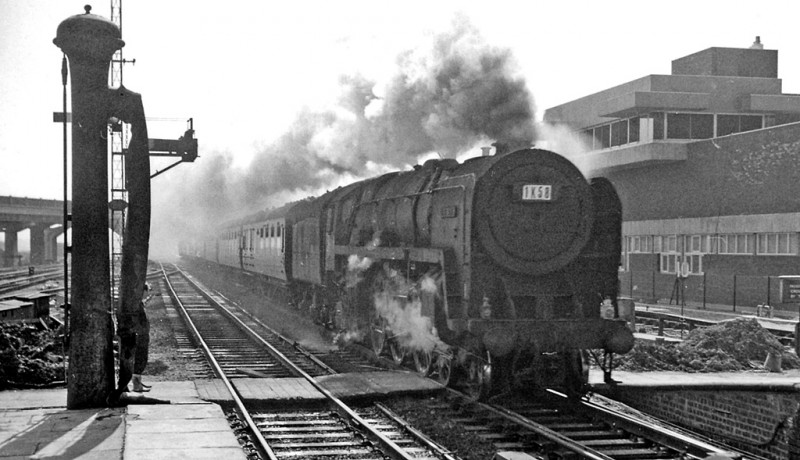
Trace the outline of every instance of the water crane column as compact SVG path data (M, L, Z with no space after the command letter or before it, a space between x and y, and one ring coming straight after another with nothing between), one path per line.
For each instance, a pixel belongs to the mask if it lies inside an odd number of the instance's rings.
M56 38L52 41L66 54L69 61L72 108L72 284L71 316L67 403L68 409L105 406L107 398L114 386L114 367L112 342L113 330L111 311L108 228L108 163L107 128L109 117L109 99L108 76L110 61L114 52L124 46L119 28L107 19L90 13L91 7L87 5L85 14L69 17L58 26Z

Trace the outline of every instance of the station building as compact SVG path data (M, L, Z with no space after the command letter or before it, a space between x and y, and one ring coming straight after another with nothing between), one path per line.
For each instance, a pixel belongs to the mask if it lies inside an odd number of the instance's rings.
M758 37L750 48L709 48L673 61L670 75L649 75L549 109L545 113L543 122L563 126L580 135L591 147L582 158L591 165L590 176L605 176L614 183L623 203L623 251L620 269L621 294L650 301L666 299L743 306L766 304L790 309L800 297L790 299L786 275L800 275L800 95L783 93L778 71L778 50L764 49Z

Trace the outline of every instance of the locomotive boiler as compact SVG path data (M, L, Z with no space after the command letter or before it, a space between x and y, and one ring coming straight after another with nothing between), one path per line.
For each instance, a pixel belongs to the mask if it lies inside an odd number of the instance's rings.
M356 183L286 207L249 222L240 222L222 231L223 239L205 243L200 256L257 273L272 266L270 278L284 282L296 304L330 326L370 345L377 355L387 350L398 363L409 355L418 371L459 387L479 397L511 385L533 385L579 392L589 376L585 350L604 350L607 354L629 352L634 338L622 320L601 318L602 304L616 306L621 234L621 203L611 183L602 177L588 181L572 163L558 154L543 149L524 149L510 153L476 157L460 163L449 159L428 161L410 171L392 173ZM276 241L266 252L260 238L265 234Z

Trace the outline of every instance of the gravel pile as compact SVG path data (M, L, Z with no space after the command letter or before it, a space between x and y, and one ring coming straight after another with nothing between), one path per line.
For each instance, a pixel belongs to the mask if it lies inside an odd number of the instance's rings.
M674 344L656 344L637 340L634 349L625 355L616 357L617 369L628 371L671 371L694 372L718 372L741 371L763 369L766 358L770 352L782 358L782 369L800 369L800 360L794 352L781 344L775 337L760 325L756 319L748 318L739 318L710 327L690 331L682 343Z

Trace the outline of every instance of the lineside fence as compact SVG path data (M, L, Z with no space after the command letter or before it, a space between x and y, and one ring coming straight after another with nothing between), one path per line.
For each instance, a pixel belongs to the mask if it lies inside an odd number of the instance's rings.
M783 310L795 313L800 311L800 303L781 303L781 283L778 276L761 276L730 273L717 273L691 274L685 278L679 278L674 274L667 274L656 271L638 270L629 270L619 272L620 288L620 295L630 297L635 300L646 303L655 303L690 304L703 308L726 309L735 312L751 311L761 305L768 305L777 310Z

